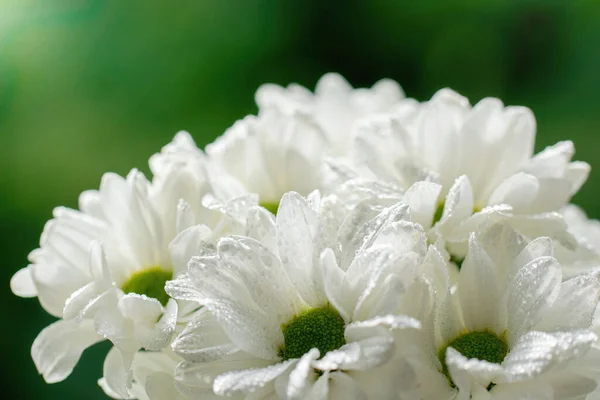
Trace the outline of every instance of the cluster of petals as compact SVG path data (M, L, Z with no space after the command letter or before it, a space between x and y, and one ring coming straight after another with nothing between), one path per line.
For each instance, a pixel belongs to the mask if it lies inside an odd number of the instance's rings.
M368 88L353 88L338 74L327 74L320 79L314 92L300 86L263 85L256 91L257 114L240 119L202 151L187 132L182 132L149 159L150 179L134 169L125 178L109 172L102 177L99 189L81 193L78 210L58 207L42 232L39 248L29 253L30 264L14 274L10 289L20 297L37 297L42 307L58 320L41 331L32 346L30 355L47 383L61 382L71 374L85 349L104 339L112 342L98 384L108 396L118 399L165 400L235 398L252 400L349 399L417 400L600 399L600 224L570 201L587 179L591 166L573 159L575 145L567 139L534 154L536 122L530 109L505 105L498 99L486 98L474 105L458 93L445 88L423 103L406 97L398 83L385 79Z

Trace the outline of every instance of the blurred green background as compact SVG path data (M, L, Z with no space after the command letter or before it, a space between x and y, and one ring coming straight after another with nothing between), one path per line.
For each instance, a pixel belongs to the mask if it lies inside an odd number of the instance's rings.
M202 147L239 118L256 111L252 93L262 82L299 83L312 88L321 75L329 71L341 72L354 86L368 86L384 76L398 80L409 96L425 100L441 87L449 86L468 96L473 103L485 96L498 96L507 103L530 106L538 120L537 150L564 138L575 141L578 158L600 168L596 157L600 143L600 3L596 1L424 1L416 2L368 1L325 2L317 0L292 1L239 1L0 0L0 248L2 252L3 381L6 398L35 399L105 399L97 385L107 344L99 345L84 354L81 364L66 382L47 386L37 374L29 354L31 343L39 331L52 321L34 299L21 299L11 295L8 284L11 274L27 264L26 255L38 245L39 235L54 205L76 206L80 191L98 186L102 173L110 170L124 175L135 166L147 172L147 157L165 145L179 129L189 130ZM576 200L591 216L599 217L600 174L594 172Z

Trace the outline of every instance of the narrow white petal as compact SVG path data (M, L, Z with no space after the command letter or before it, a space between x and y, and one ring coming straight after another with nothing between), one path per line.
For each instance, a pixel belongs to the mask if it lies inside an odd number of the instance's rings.
M408 189L404 195L403 199L410 207L411 216L413 221L419 223L426 229L431 226L436 209L438 205L438 200L442 187L435 183L422 181L414 184Z
M21 269L15 273L12 277L10 281L10 286L13 293L18 296L23 297L33 297L37 296L37 290L34 283L31 273L30 267L26 267Z
M281 330L281 322L275 314L267 314L258 307L249 292L250 287L239 280L234 274L230 273L216 257L195 257L190 261L189 268L190 279L180 279L174 293L173 281L166 283L167 292L183 296L187 300L194 300L198 301L214 314L231 340L240 349L264 359L273 360L278 360L277 352L278 346L283 345L283 334ZM252 263L246 267L251 274ZM251 286L255 281L248 281ZM270 291L272 287L265 289Z
M84 321L80 322L60 320L43 329L33 342L31 350L31 355L38 371L48 383L60 382L69 376L85 349L102 340L102 337L95 332L93 321Z
M173 278L176 278L187 271L187 265L191 258L203 254L211 239L212 231L207 227L203 225L194 225L182 231L173 239L169 245L169 251L174 269L173 274Z
M552 370L560 370L566 368L569 362L585 355L597 338L595 334L588 331L576 331L551 333L532 331L519 338L502 364L506 372L506 376L501 380L509 382L516 382L529 379Z
M97 381L98 384L106 395L111 398L116 399L122 399L122 397L108 386L108 385L105 378L102 378Z
M497 377L503 373L503 369L501 365L488 362L483 360L475 359L468 359L460 353L451 347L446 349L446 362L453 381L461 391L471 390L477 386L487 387L491 381L495 381Z
M237 353L232 357L228 357L218 361L205 363L197 363L184 361L177 365L174 372L174 379L177 390L184 395L193 398L204 398L214 394L213 389L213 384L216 377L224 373L252 368L263 367L270 365L269 363L255 358L247 354L241 353Z
M344 293L345 286L344 282L345 278L345 273L339 267L332 249L328 248L321 255L320 262L322 278L325 292L329 301L338 311L346 323L349 321L352 313L354 304L352 304L348 295Z
M518 212L524 211L525 212L529 211L531 204L537 196L540 184L537 178L532 175L521 173L517 173L504 180L495 190L488 201L488 205L508 204Z
M312 306L319 306L325 300L320 292L321 287L318 271L313 267L313 257L318 256L313 253L315 246L314 242L317 226L317 218L316 214L299 194L291 192L282 197L276 219L277 233L277 239L281 261L291 280L295 285L303 300Z
M158 300L146 296L134 293L130 293L123 296L119 301L118 308L125 318L130 318L137 323L147 324L150 322L157 321L162 314L163 308Z
M290 374L285 393L287 399L292 400L300 400L307 397L305 397L311 385L314 381L315 375L313 368L313 362L319 358L319 351L316 349L311 349L308 353L304 354L299 360Z
M301 288L293 285L278 257L267 249L263 244L255 240L243 237L228 237L220 240L218 246L218 254L224 268L246 287L255 304L267 315L271 315L280 323L289 320L299 311L303 300L295 293L302 292ZM310 265L304 265L305 269L310 270Z
M174 299L169 299L168 303L163 309L163 313L159 320L153 327L149 334L141 343L144 348L148 350L159 350L168 346L175 331L177 321L178 305Z
M571 183L571 190L570 194L572 195L576 194L587 179L591 170L591 166L585 162L572 162L568 165L565 178Z
M563 282L560 286L560 291L558 297L551 308L546 314L544 319L535 328L536 330L549 331L579 329L587 329L591 326L594 315L600 296L600 283L597 277L593 276L578 276Z
M473 190L467 177L463 175L457 178L447 194L441 219L438 223L440 232L444 233L449 231L460 222L465 220L473 214L474 206Z
M355 211L349 215L344 224L340 229L340 235L337 239L344 244L341 260L341 265L342 269L347 269L357 255L372 245L382 231L390 224L396 221L405 220L409 220L409 205L402 203L397 203L381 212L372 218L372 212L367 209L357 207Z
M333 372L329 374L330 378L329 387L329 398L333 399L358 400L367 400L367 397L365 393L356 381L346 374L342 372Z
M554 245L551 239L547 237L539 237L527 244L527 245L521 252L517 257L515 261L515 265L525 265L530 262L538 258L543 257L554 257Z
M248 369L239 371L228 372L218 376L214 380L213 389L216 394L229 396L239 394L250 393L262 387L276 379L279 376L289 371L299 361L296 359L292 359L281 363L261 368Z
M501 313L498 313L501 297L496 266L477 240L473 233L469 241L469 250L461 268L458 284L458 292L466 328L471 331L490 329L498 333L502 333L504 322Z
M175 352L186 360L194 362L208 362L217 360L231 354L235 353L238 349L229 339L227 335L217 320L210 312L203 310L191 321L172 343L172 347Z
M276 235L275 220L272 214L268 211L261 207L256 207L249 210L249 214L247 218L246 229L246 236L254 239L260 242L268 248L272 252L276 252L277 245L276 240Z
M556 299L560 291L561 273L560 267L555 259L550 257L542 257L532 261L520 269L507 289L508 331L507 339L510 345L520 336L530 330L541 320L546 310Z
M132 385L132 375L131 366L133 359L133 352L123 352L114 346L106 356L103 367L103 373L106 386L113 392L125 399L131 398L129 391Z
M149 400L178 400L183 399L182 395L177 392L172 376L166 373L160 372L162 373L156 373L149 376L146 381L145 390Z

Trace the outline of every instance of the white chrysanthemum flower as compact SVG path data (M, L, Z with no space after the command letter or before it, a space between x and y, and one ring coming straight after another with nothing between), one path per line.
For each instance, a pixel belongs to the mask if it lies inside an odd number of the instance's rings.
M513 227L528 237L553 236L567 243L571 240L559 211L579 189L589 174L589 165L583 162L571 162L574 150L572 142L561 142L533 156L536 123L531 111L524 107L506 107L497 99L488 98L471 107L467 99L447 89L439 91L430 101L421 104L405 102L392 114L364 122L355 143L354 159L359 167L356 172L340 169L344 180L360 177L384 182L401 193L407 191L412 203L420 202L423 215L419 222L427 229L435 225L435 233L450 243L450 252L461 259L464 254L469 233L500 219L508 219ZM428 185L422 180L433 182L436 186Z
M356 133L357 122L367 117L380 113L391 112L404 98L404 92L394 80L384 79L374 84L372 88L360 88L354 89L341 75L334 73L327 73L317 83L314 94L307 89L297 84L291 84L286 88L273 84L262 85L257 91L255 98L260 110L276 108L289 115L299 112L311 116L316 123L324 133L331 146L329 150L332 154L340 156L347 155L351 147L352 139Z
M201 206L201 199L210 187L199 175L191 175L184 168L174 168L151 184L142 174L134 170L124 179L114 174L104 174L99 191L86 191L80 198L80 211L58 208L54 212L55 218L46 225L39 249L31 253L29 266L15 274L11 282L14 293L23 296L37 296L45 310L61 319L42 331L32 346L32 355L37 368L48 382L58 382L69 375L85 348L104 338L110 339L120 351L107 358L107 362L120 357L124 368L105 368L106 386L126 399L131 379L120 372L127 372L135 354L139 349L158 350L168 346L178 323L184 326L198 308L196 304L174 301L164 291L165 282L175 277L185 268L190 257L214 241L220 233L231 233L232 219Z
M174 341L173 349L187 361L178 366L175 376L177 386L185 395L198 396L208 394L249 396L253 398L318 399L375 398L371 393L396 393L394 382L374 384L373 374L393 356L394 340L391 332L420 326L415 319L397 314L399 306L427 252L426 238L420 226L406 220L408 207L399 204L386 209L366 222L362 220L365 210L352 213L338 226L337 247L320 252L336 218L320 217L333 202L320 201L318 214L299 194L289 193L283 197L276 218L257 206L246 236L232 236L221 239L214 254L193 258L188 265L188 275L167 283L167 290L173 297L195 301L204 305L203 310Z
M305 195L322 187L324 164L323 159L327 145L327 140L318 126L307 116L297 112L288 116L273 108L263 109L258 117L249 116L237 122L215 141L206 147L207 154L221 166L222 170L211 170L215 180L226 178L227 173L236 179L246 192L258 195L259 201L262 206L275 213L280 200L284 193L292 191ZM227 198L219 197L219 193L214 194L221 203Z
M596 387L598 368L592 366L598 359L598 351L592 346L598 338L591 330L593 318L600 294L600 283L595 276L584 275L563 281L561 267L553 256L552 241L548 238L539 238L529 242L505 225L495 225L479 236L472 235L456 286L445 286L446 280L430 275L430 282L436 282L438 302L437 310L431 322L435 328L427 329L431 324L424 324L423 332L431 332L431 343L420 353L416 352L405 359L417 372L417 382L431 382L418 390L422 399L514 399L518 398L555 399L580 399ZM445 374L447 378L446 386L440 384L440 378Z

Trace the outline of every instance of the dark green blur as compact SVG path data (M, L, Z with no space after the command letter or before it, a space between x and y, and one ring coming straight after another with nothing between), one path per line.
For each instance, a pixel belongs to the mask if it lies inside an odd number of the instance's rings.
M468 96L474 102L485 96L498 96L508 104L527 105L534 110L538 123L537 149L566 138L575 141L577 157L600 169L597 153L600 145L600 3L593 1L418 1L358 1L336 2L312 1L197 0L184 1L0 0L0 248L2 252L2 308L3 388L6 399L105 399L97 385L107 344L90 349L68 381L47 386L37 374L28 351L37 333L52 321L35 300L20 299L11 295L8 284L11 274L27 264L26 255L38 245L40 231L55 205L76 206L80 191L98 186L102 173L110 170L124 175L135 166L147 172L147 157L169 141L178 130L190 130L201 147L221 133L237 119L255 111L253 92L263 82L298 82L312 88L323 72L340 71L356 86L368 86L384 76L398 80L409 96L425 101L439 88L449 86ZM593 216L600 216L600 174L596 170L575 200Z

